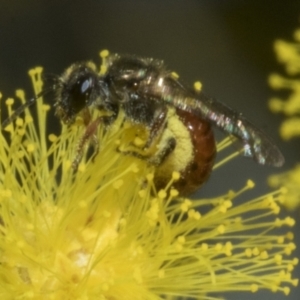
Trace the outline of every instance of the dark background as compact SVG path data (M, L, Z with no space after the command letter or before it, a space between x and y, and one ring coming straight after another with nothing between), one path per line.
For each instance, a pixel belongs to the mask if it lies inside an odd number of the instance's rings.
M269 134L280 147L286 158L286 165L282 170L260 166L249 159L239 158L213 173L209 181L198 193L201 197L223 193L230 189L240 189L249 177L255 180L257 188L246 195L248 199L269 190L266 183L266 177L270 174L291 168L299 158L300 144L298 140L287 143L281 142L278 136L278 128L282 117L273 115L267 110L267 100L276 93L268 89L267 80L268 74L274 71L283 72L283 68L276 61L273 49L273 41L279 38L291 40L293 32L299 25L300 0L246 0L226 0L178 1L174 0L124 1L93 0L81 1L75 0L69 1L47 0L7 1L0 1L0 89L4 97L13 96L16 88L25 88L28 98L34 94L26 71L37 65L44 65L45 72L59 74L73 62L91 59L99 63L99 50L108 49L112 52L135 54L142 56L164 59L167 65L178 73L184 81L192 84L196 80L201 80L204 85L204 91L241 112L250 120ZM224 295L229 299L253 299L258 296L265 299L284 299L284 295L261 292L257 294L232 294ZM293 289L289 299L299 299L299 289ZM295 230L296 242L300 243L299 230ZM299 219L298 211L293 217ZM53 119L53 123L57 124L57 119Z

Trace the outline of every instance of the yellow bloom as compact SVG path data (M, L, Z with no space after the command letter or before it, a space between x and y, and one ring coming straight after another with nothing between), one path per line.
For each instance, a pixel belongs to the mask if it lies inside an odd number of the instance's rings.
M294 32L294 41L290 42L279 40L276 41L274 46L278 61L284 65L287 75L288 76L282 76L278 74L271 74L269 78L270 86L274 89L288 91L288 95L285 100L274 96L269 103L270 109L274 112L279 112L284 113L287 117L282 123L280 127L280 135L285 141L300 136L300 82L299 78L300 70L300 28ZM293 210L300 206L300 170L299 165L289 171L281 174L271 176L269 179L269 184L273 187L278 187L282 185L286 186L288 190L284 204L289 210Z
M277 187L283 185L286 187L288 192L284 195L284 199L283 203L286 208L290 211L294 210L299 206L300 202L300 166L299 164L291 170L278 174L270 176L268 180L270 186L275 187Z
M295 42L288 42L280 40L276 40L274 47L279 62L284 64L287 74L292 77L287 78L278 74L271 74L269 78L269 83L272 88L277 89L289 90L288 98L283 100L274 96L269 103L270 109L274 112L281 112L288 116L287 120L283 122L280 129L280 133L283 139L287 140L300 135L300 119L299 115L300 111L300 82L299 78L300 70L300 28L294 33Z
M84 130L84 126L80 126L80 120L72 127L63 126L60 135L55 135L47 131L47 112L50 108L39 99L37 103L37 122L33 122L32 114L27 110L24 119L18 118L14 125L9 125L5 133L1 132L0 155L0 227L1 231L0 240L1 257L0 272L0 299L78 299L82 300L93 299L176 299L180 298L209 299L215 294L220 295L230 291L256 291L262 289L288 294L291 286L296 286L298 281L290 275L298 261L290 256L295 247L292 233L287 231L280 236L273 231L281 226L293 226L294 220L290 218L281 219L277 216L284 189L240 204L237 196L254 186L250 180L242 190L235 192L231 191L216 198L193 200L176 198L178 192L170 187L177 176L170 179L170 185L156 192L153 183L153 169L143 161L118 153L115 149L131 137L133 128L120 125L118 120L105 135L99 130L100 150L94 161L85 157L75 173L71 166L76 150L76 146ZM42 88L40 67L30 72L37 93ZM6 104L11 114L13 100L8 98ZM25 101L24 93L18 90L17 97Z

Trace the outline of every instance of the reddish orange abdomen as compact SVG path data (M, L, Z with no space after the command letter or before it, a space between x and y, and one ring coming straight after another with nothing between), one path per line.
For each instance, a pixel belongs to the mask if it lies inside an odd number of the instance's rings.
M193 113L177 109L176 111L181 121L188 129L190 133L191 141L193 145L194 153L194 158L192 162L188 164L186 168L181 172L181 179L175 183L174 182L174 186L180 193L180 195L187 195L192 193L198 189L209 177L213 166L216 153L216 148L214 136L210 123L198 117Z

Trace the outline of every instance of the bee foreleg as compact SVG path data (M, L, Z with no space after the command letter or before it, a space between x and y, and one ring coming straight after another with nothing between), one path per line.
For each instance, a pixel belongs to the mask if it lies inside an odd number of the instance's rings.
M72 167L76 172L84 154L84 149L88 142L92 143L94 147L94 154L93 159L95 158L99 151L100 146L98 138L96 134L99 124L103 121L103 117L98 117L97 119L87 125L86 129L77 146L76 153L75 157L72 163Z

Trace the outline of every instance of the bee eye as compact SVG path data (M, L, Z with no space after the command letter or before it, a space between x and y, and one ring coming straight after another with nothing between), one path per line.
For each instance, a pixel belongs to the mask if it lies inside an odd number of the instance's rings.
M78 79L73 86L70 92L71 99L71 104L75 112L79 112L86 105L88 101L94 86L94 82L92 77L88 77L84 76L86 77L80 78Z
M72 91L74 98L78 98L78 101L82 100L85 101L89 96L91 92L93 86L93 82L91 77L87 78L82 78L80 79L76 82Z
M90 93L90 90L92 85L91 78L84 80L81 84L80 80L79 83L81 86L81 93L83 94Z

